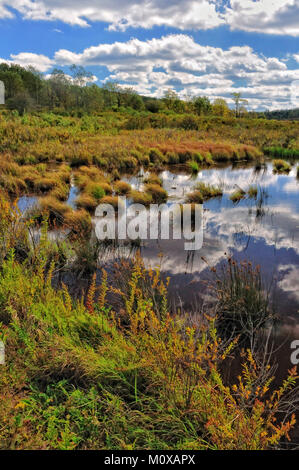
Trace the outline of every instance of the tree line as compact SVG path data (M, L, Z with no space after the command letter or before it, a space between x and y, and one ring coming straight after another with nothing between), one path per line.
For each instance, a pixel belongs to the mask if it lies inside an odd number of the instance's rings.
M5 98L6 106L10 109L16 110L21 114L37 110L47 110L70 113L95 113L110 110L114 111L131 110L140 112L144 111L156 113L196 114L200 116L213 115L224 117L234 116L239 117L245 116L262 117L270 119L299 119L299 110L258 113L249 113L246 107L248 103L239 93L233 93L232 97L234 104L234 109L230 109L225 99L219 98L211 102L208 97L193 97L187 96L181 99L177 93L171 89L166 91L162 99L158 99L141 96L132 88L124 87L112 82L107 83L100 87L93 83L93 76L81 66L71 65L68 75L61 69L55 68L47 78L31 66L25 68L15 64L1 63L0 68L0 79L5 85Z

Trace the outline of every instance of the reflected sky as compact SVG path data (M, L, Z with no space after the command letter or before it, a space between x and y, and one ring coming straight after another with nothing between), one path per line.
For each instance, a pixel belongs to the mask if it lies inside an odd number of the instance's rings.
M204 205L204 243L201 251L191 254L184 251L183 241L174 240L168 241L143 242L142 254L147 263L154 266L160 263L159 255L163 252L162 270L171 277L170 287L173 294L187 303L195 302L197 294L203 296L203 280L207 278L209 270L202 257L206 259L210 266L216 266L225 260L227 253L239 260L248 260L260 265L267 283L275 283L275 302L278 312L287 317L291 316L299 319L299 291L298 287L299 265L299 182L296 178L296 164L288 175L274 174L272 164L268 164L258 172L253 165L243 165L206 169L200 172L194 177L183 171L175 173L171 170L164 171L159 174L163 181L163 187L169 192L169 203L182 202L198 182L220 186L223 190L223 197L207 201ZM257 185L259 191L257 199L246 198L236 205L230 200L230 196L235 190L240 188L247 191L251 185ZM145 173L136 176L128 177L127 181L136 189L141 190Z

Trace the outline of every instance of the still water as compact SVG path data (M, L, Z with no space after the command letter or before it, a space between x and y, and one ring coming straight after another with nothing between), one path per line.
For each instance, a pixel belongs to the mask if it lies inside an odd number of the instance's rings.
M210 200L204 203L204 241L202 249L191 254L184 251L183 241L172 240L166 241L144 242L141 251L146 262L153 266L159 264L161 252L163 254L162 267L165 274L171 278L170 288L173 295L187 303L192 303L200 293L202 298L202 280L206 279L209 270L203 258L212 266L217 267L230 255L239 260L248 260L260 266L267 285L274 284L275 308L286 319L299 320L299 291L298 287L299 269L299 181L296 177L296 164L288 175L274 175L272 164L268 163L260 170L256 170L254 166L226 166L203 170L195 177L181 171L174 173L172 169L158 174L163 181L163 187L169 192L169 203L182 202L199 181L223 188L223 197ZM258 197L251 199L247 197L235 205L230 199L231 194L240 188L246 191L252 185L258 185ZM134 188L142 189L144 175L142 171L139 175L127 178Z

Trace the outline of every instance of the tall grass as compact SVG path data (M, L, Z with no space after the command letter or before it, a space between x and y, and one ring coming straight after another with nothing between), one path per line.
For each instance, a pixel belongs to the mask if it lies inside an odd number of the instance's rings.
M138 449L189 450L235 449L258 450L276 448L287 438L295 423L293 413L296 371L292 370L278 390L269 390L271 380L251 351L247 352L239 378L229 385L225 383L222 372L224 361L234 353L237 338L228 341L219 334L219 319L209 315L200 317L196 324L187 315L170 315L168 301L168 280L162 277L159 268L147 270L138 254L132 262L123 260L107 273L104 269L97 275L97 256L88 262L91 246L86 250L86 235L69 247L70 252L68 263L74 263L80 247L85 248L79 258L83 269L88 263L89 287L77 298L72 298L67 287L54 281L61 268L61 251L47 238L47 223L43 224L40 243L27 250L27 259L21 259L17 248L27 229L18 213L12 210L9 202L3 195L1 202L0 247L1 264L0 275L0 339L5 342L6 364L0 368L1 399L0 420L6 425L0 427L0 449L57 449L61 450L108 449L134 450ZM232 261L217 288L220 309L227 322L240 321L240 314L255 319L268 309L259 272L246 264L237 267Z

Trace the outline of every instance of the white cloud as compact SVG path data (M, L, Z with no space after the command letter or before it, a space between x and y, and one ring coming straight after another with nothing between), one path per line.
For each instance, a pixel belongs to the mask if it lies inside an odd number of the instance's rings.
M41 0L36 2L29 0L13 0L8 3L6 0L1 0L0 5L13 7L21 13L24 18L32 20L59 20L69 24L84 27L95 21L108 22L110 30L124 30L130 27L137 27L148 28L161 25L179 28L183 30L188 29L208 29L216 27L225 22L217 9L218 0L136 0L87 0L83 2L78 0Z
M27 53L23 52L15 55L11 53L11 58L13 59L10 63L15 63L20 65L24 67L31 66L32 66L41 72L45 72L50 68L53 66L54 62L50 59L44 55L31 53Z
M247 46L237 47L232 47L226 50L209 46L203 46L197 43L191 36L180 34L165 36L161 38L144 41L137 39L132 39L126 42L116 42L112 44L102 44L85 49L82 53L76 53L63 49L56 52L54 61L63 66L74 63L86 66L106 66L109 73L107 79L134 86L137 91L147 95L162 96L165 90L172 88L179 90L182 97L187 93L195 95L206 95L212 99L223 96L230 100L232 91L241 91L250 101L250 108L254 109L262 107L270 109L287 107L291 106L291 83L299 79L299 70L289 70L285 62L275 57L265 57L256 53L253 49Z
M9 7L18 11L25 19L34 20L61 21L65 23L82 27L87 27L93 22L99 21L108 23L110 30L125 30L129 27L151 28L155 26L165 26L172 27L182 30L205 30L217 27L223 24L227 24L233 29L272 34L299 36L299 0L162 0L102 0L45 0L0 0L0 17L12 17L13 11Z
M226 22L230 25L231 29L243 30L251 32L255 32L271 34L299 36L299 0L230 0L230 5L226 10Z
M175 34L144 41L134 38L126 42L118 42L90 47L79 53L64 49L57 51L52 59L42 55L25 52L11 56L10 61L24 66L31 65L43 72L49 71L53 66L69 66L73 63L87 67L103 66L107 68L107 76L105 81L112 80L121 84L132 86L141 94L161 97L167 89L172 88L177 90L182 97L186 95L206 95L212 100L219 97L224 97L232 104L231 94L236 91L241 92L249 101L250 109L272 109L293 107L292 94L292 84L299 80L299 70L288 69L287 62L274 57L266 57L255 52L251 47L245 46L232 47L226 50L218 47L203 46L195 41L192 37L185 34Z

